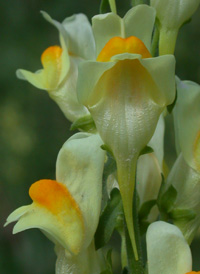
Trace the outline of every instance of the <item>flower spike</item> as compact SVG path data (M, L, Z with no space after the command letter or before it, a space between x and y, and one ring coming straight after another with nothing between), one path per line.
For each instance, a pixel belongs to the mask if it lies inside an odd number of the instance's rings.
M112 152L116 160L119 186L121 191L126 220L135 255L137 259L137 253L134 236L132 212L132 202L135 183L135 177L136 163L141 150L145 147L150 140L156 127L159 117L165 106L173 102L175 95L175 79L174 75L175 65L175 61L173 56L164 56L152 59L148 49L151 35L142 28L138 38L136 28L132 28L133 18L137 23L144 14L151 14L148 18L148 29L152 29L155 16L154 9L146 6L138 6L129 11L123 19L112 13L106 15L98 16L93 18L93 26L94 34L97 45L97 61L90 61L82 62L79 67L79 74L77 86L78 97L80 102L88 108L95 122L98 131L102 139ZM107 24L112 24L113 28L106 28ZM141 36L144 40L140 40Z

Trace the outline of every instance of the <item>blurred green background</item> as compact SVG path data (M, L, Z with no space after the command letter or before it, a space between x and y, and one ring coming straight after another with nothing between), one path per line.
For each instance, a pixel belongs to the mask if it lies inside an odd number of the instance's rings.
M59 43L57 30L44 20L39 11L44 10L59 21L72 14L81 12L87 14L89 18L98 13L100 1L88 0L56 0L14 0L4 1L0 0L0 45L1 55L0 80L1 84L0 101L0 217L0 274L54 274L55 257L52 244L38 230L31 230L12 236L12 224L6 228L2 228L7 216L19 206L29 204L31 201L28 195L28 189L33 182L43 178L55 178L55 163L58 151L67 138L73 133L69 131L70 125L54 102L48 96L46 92L36 89L26 82L18 80L15 75L16 68L23 68L34 71L41 67L40 60L41 53L50 45L55 45ZM200 58L199 54L200 42L200 32L199 9L194 16L192 22L184 26L180 32L176 49L177 73L181 79L189 79L200 83ZM170 124L169 118L166 142L166 151L168 160L171 164L175 158L173 135L173 128ZM200 242L198 238L191 247L194 254L194 270L200 269ZM119 13L124 14L128 7L128 1L118 0Z

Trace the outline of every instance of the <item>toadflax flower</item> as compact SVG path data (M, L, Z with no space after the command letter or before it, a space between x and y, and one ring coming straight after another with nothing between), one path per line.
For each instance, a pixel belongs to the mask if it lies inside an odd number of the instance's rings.
M124 18L121 18L113 12L93 17L92 22L94 35L96 43L97 57L96 61L87 61L80 63L77 87L78 100L88 108L94 120L98 131L103 141L112 152L116 160L118 173L118 180L124 206L125 216L135 255L137 259L137 254L133 230L132 207L132 200L134 188L136 163L141 150L144 148L151 138L156 127L159 117L165 106L173 102L175 94L175 84L174 73L175 61L173 55L152 58L149 51L151 42L151 37L155 19L155 10L149 6L143 5L139 5L128 11Z
M160 35L159 42L159 51L160 55L167 54L173 54L174 52L177 37L179 29L187 20L189 20L200 4L200 0L151 0L150 2L152 7L156 9L159 26Z
M101 267L101 263L98 263L99 259L99 254L94 250L93 237L98 224L101 206L102 176L105 156L105 152L100 148L102 141L98 135L91 135L84 133L78 133L71 137L62 147L58 155L56 166L56 180L39 180L30 187L29 194L34 203L18 208L7 219L6 225L17 220L13 230L14 234L30 228L39 228L56 246L56 251L58 255L57 267L57 274L62 273L60 269L65 269L66 273L70 273L77 274L81 273L88 274L99 274Z
M173 111L175 129L176 145L178 157L168 177L166 188L173 185L177 191L177 197L173 207L172 216L175 224L180 228L188 242L190 243L193 238L200 223L200 202L199 198L200 188L200 114L200 86L194 82L188 81L181 81L177 78L177 101Z
M47 91L49 95L59 106L67 118L68 119L73 122L78 119L85 116L87 117L89 113L85 106L84 106L78 102L76 92L76 86L78 71L78 65L81 61L86 60L94 59L95 55L94 39L91 26L87 18L84 14L78 14L65 19L62 24L52 19L46 12L42 12L44 18L58 29L60 37L60 42L61 46L52 46L48 48L42 53L41 60L43 69L39 70L34 73L21 69L17 70L17 74L18 78L28 81L36 87Z
M161 221L159 221L150 225L147 231L146 240L147 238L147 248L148 270L148 274L187 274L200 273L198 272L192 271L192 257L191 252L189 246L186 241L181 232L177 227L171 224Z

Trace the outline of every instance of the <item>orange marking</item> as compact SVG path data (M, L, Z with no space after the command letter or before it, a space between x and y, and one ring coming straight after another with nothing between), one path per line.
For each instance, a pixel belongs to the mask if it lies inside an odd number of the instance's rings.
M32 200L41 206L44 207L56 215L71 208L73 208L76 212L82 219L82 215L78 205L66 187L62 184L57 182L58 181L45 179L44 180L40 180L31 185L31 186L29 190L29 194Z
M97 61L103 62L107 62L115 55L125 53L139 54L143 57L141 58L148 58L152 57L150 53L142 41L138 38L134 36L131 36L127 38L115 37L111 38L104 47L97 58Z
M196 272L197 271L191 271L193 272L188 272L185 274L196 274L194 273L200 274L200 271Z
M54 63L58 61L60 59L62 52L62 48L58 46L50 46L52 47L48 47L42 54L41 59L42 64L44 68L48 66L50 63Z

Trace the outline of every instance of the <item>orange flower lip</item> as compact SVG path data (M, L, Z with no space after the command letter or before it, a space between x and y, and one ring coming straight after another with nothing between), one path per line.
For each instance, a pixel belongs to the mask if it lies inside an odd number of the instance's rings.
M62 53L62 48L58 46L50 46L52 47L48 47L42 54L41 59L42 64L44 68L50 64L52 63L56 63L60 58Z
M32 200L42 207L44 207L54 214L56 215L66 210L72 208L76 211L77 214L81 216L81 213L78 205L66 187L62 184L57 182L58 181L44 179L42 180L35 182L37 183L32 184L29 190L29 194Z
M152 57L150 53L143 42L138 38L134 36L131 36L127 38L115 37L111 38L104 47L97 58L97 61L103 62L107 62L111 60L111 59L114 55L126 53L139 54L143 57L141 58L148 58Z

